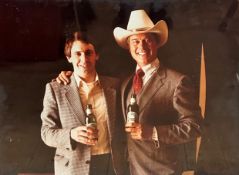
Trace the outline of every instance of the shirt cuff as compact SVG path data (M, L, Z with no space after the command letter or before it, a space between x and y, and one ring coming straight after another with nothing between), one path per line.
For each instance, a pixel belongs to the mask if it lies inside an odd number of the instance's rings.
M157 141L158 141L158 136L156 127L153 127L153 129L152 140Z

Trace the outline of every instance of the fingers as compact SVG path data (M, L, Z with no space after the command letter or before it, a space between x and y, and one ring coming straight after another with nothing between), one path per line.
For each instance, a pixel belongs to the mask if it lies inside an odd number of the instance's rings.
M87 137L90 139L94 140L98 140L98 130L91 127L87 127Z
M57 78L57 80L60 80L64 85L65 83L65 85L69 83L69 80L67 76L66 75L66 71L61 71L61 72Z
M71 138L76 141L78 142L82 142L80 143L84 142L85 138L87 138L86 128L87 129L85 126L80 126L71 130Z
M133 127L134 128L138 128L141 127L141 124L137 123L126 123L125 126L125 131L128 132L132 132Z
M144 125L143 125L139 123L126 123L125 127L125 131L129 133L131 135L132 139L143 140L148 140L152 139L153 128L152 126Z
M131 128L131 130L130 134L133 139L147 140L151 140L153 135L153 127L148 125L144 125L138 124L136 125L134 126L136 127Z
M98 135L98 131L94 129L90 128L88 128L85 126L80 126L71 130L71 138L74 140L83 144L90 145L95 145L97 143Z
M61 71L64 72L67 77L71 76L73 72L71 71Z
M133 139L142 139L142 127L140 123L126 123L125 127L125 131L129 133Z
M70 77L72 74L72 72L70 71L61 71L61 72L56 79L56 80L60 85L61 83L66 85L67 84L70 82Z
M97 143L98 139L98 130L93 128L87 127L87 139L86 144L89 145L95 145Z

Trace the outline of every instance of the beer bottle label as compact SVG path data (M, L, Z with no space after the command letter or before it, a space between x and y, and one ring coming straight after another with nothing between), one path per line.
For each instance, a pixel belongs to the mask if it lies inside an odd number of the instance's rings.
M89 123L85 125L88 127L95 128L96 130L96 123Z
M129 111L127 114L127 123L132 123L136 122L137 117L138 119L138 114L137 113L133 111Z
M87 117L86 118L86 126L89 127L96 128L97 126L95 119L94 120L93 116L89 116ZM92 118L91 119L91 117L92 117Z

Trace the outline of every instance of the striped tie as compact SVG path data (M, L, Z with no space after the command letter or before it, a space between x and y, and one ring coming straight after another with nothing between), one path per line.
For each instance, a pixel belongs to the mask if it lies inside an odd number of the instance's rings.
M143 84L143 82L142 78L145 74L141 68L139 69L138 69L133 79L133 89L135 94L138 94L142 88Z

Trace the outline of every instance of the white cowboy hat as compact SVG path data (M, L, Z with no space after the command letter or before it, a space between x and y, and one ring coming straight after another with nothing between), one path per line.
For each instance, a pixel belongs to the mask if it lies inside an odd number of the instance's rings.
M168 28L166 22L162 20L158 21L154 26L154 24L151 20L147 14L144 10L136 10L131 12L127 27L127 29L126 30L122 28L118 27L115 28L113 32L115 39L119 46L124 47L122 48L128 49L128 45L127 40L128 37L135 34L146 33L156 33L159 38L159 45L160 47L164 45L167 41L168 37Z

